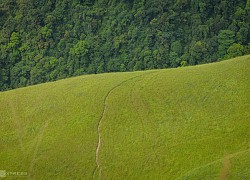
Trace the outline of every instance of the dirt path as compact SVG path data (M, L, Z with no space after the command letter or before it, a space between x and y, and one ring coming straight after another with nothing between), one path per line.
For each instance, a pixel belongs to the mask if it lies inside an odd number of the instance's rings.
M107 100L110 95L114 90L122 85L127 82L139 77L143 76L146 73L143 73L143 74L129 78L129 79L123 81L115 86L109 90L104 99L104 107L103 111L99 120L98 127L97 132L98 130L98 142L96 150L96 166L92 174L92 179L94 179L95 174L98 169L99 171L99 178L101 175L101 171L99 159L99 153L101 145L101 124L102 122L107 109Z
M38 151L44 135L45 130L48 126L48 122L49 123L47 120L42 128L41 126L41 129L39 133L37 138L37 142L34 150L31 162L29 168L29 174L28 172L29 176L28 176L30 180L31 178L33 169L37 155Z
M191 175L191 174L199 169L208 167L209 166L220 162L224 162L222 161L226 158L222 157L224 158L221 158L206 164L195 168L189 171L179 178L176 179L182 179L189 175ZM244 150L236 152L232 154L229 154L228 157L230 159L237 156L245 153L250 151L250 149L246 149L248 150Z

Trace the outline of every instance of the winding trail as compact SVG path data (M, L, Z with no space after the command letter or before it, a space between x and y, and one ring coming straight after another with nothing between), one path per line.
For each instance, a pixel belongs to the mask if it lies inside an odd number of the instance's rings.
M142 74L128 78L128 79L121 82L109 90L104 99L104 107L103 111L99 120L98 127L97 132L98 130L98 142L96 150L96 166L92 174L92 179L94 179L95 174L98 169L99 171L99 179L101 175L101 171L99 159L99 154L101 143L101 124L102 122L107 109L107 100L110 95L112 92L114 90L119 87L125 83L134 79L142 76L146 74L149 74L147 73L142 73Z
M32 175L33 170L37 155L38 151L44 135L45 131L48 126L49 122L47 120L44 125L41 128L39 133L37 137L37 141L33 154L32 159L29 166L29 173L28 178L30 179L34 179L31 177Z
M205 168L214 164L218 163L223 162L224 158L224 157L211 162L204 165L202 165L191 170L187 172L183 175L180 177L176 179L179 179L177 180L182 179L190 175L194 172L200 169ZM243 150L233 153L234 154L229 154L228 157L230 159L243 154L250 151L250 149L245 149L247 150Z

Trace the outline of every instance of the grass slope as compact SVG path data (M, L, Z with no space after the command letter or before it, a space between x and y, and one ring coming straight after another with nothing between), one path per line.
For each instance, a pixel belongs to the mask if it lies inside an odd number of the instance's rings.
M250 112L250 80L250 55L222 62L193 67L128 73L115 73L83 76L0 93L0 170L5 170L9 172L21 171L28 172L28 177L34 179L88 179L101 177L103 179L193 179L201 178L206 179L217 179L221 176L226 175L232 179L250 179L250 173ZM98 139L100 139L100 147L97 152Z

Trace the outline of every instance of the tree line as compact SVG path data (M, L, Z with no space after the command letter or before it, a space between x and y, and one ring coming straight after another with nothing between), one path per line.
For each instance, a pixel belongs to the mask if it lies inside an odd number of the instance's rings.
M250 53L250 0L224 0L220 1L206 0L87 0L0 0L0 91L41 83L84 74L131 71L164 68L169 68L214 62Z

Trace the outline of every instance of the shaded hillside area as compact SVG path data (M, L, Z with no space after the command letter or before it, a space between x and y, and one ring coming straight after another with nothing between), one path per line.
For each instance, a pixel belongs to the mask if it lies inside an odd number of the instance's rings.
M225 0L221 1L207 0L131 0L57 0L0 0L0 90L4 90L56 80L79 75L108 72L117 72L165 68L208 63L217 61L219 59L226 59L250 53L250 0Z
M35 179L152 179L217 179L225 176L231 179L250 179L250 173L250 124L249 120L250 116L250 80L250 55L210 64L172 69L90 75L86 75L9 91L0 93L0 169L10 172L28 172L28 178Z

